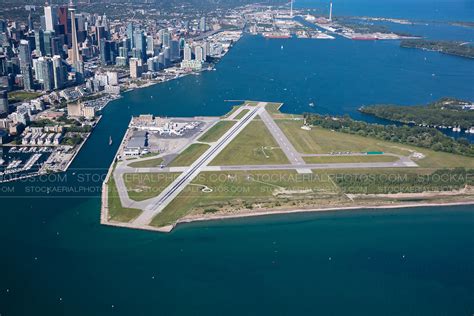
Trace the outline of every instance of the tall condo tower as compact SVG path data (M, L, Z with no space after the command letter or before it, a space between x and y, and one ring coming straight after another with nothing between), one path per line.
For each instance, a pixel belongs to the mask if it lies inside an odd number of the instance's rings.
M290 17L293 18L293 0L290 0Z
M333 4L331 0L330 5L329 20L330 21L332 21L332 14Z
M72 65L76 68L76 72L79 71L80 67L79 62L80 60L79 49L77 41L77 33L75 16L75 12L76 8L73 2L73 0L70 0L68 9L70 13L71 17L71 34L72 32L71 40L71 49L72 53L71 60Z

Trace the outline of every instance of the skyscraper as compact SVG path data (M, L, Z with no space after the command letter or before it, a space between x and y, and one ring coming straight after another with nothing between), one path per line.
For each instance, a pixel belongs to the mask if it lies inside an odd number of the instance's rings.
M146 54L149 55L153 55L154 53L154 40L152 35L148 35L146 38Z
M130 49L135 47L134 45L134 41L133 37L134 33L134 28L133 23L129 23L127 26L127 30L126 32L127 36L130 41Z
M58 24L60 25L64 35L68 34L69 33L68 26L68 11L67 6L60 6L58 9Z
M54 55L53 54L52 40L55 35L55 32L53 31L45 31L43 34L43 39L45 55L50 57Z
M28 91L28 90L32 90L33 86L33 80L31 68L32 63L30 43L26 40L21 40L19 46L19 50L20 68L23 78L24 89Z
M48 31L54 31L55 27L55 26L57 23L57 19L56 8L50 5L46 4L44 8L45 24L45 30Z
M110 52L111 52L110 42L108 41L104 38L102 38L100 42L100 58L101 62L103 65L107 65L110 64L111 60Z
M80 72L81 66L79 65L80 59L78 43L77 38L77 33L76 22L75 13L76 9L74 3L73 5L73 0L70 0L69 7L68 9L70 13L71 17L71 29L72 33L71 38L71 52L72 52L70 57L71 63L76 70L76 72Z
M163 42L163 47L170 47L170 42L171 38L169 33L170 32L166 31L163 33L163 37L162 44Z
M171 61L171 51L169 47L165 47L163 52L164 54L164 63L165 67L168 67L170 65Z
M172 40L170 43L171 56L171 60L173 60L174 61L179 59L180 57L180 53L179 44L178 40Z
M19 46L19 52L20 66L31 66L31 54L30 43L26 40L21 40Z
M43 35L44 32L40 29L36 31L35 30L35 35L36 49L40 56L44 56L45 54L44 33Z
M39 57L37 63L37 69L39 73L43 86L43 90L46 91L50 91L54 89L54 80L53 65L52 60L48 57Z
M62 89L66 80L66 70L61 57L59 55L55 55L52 59L53 67L54 89Z
M34 30L33 22L31 14L31 10L28 16L28 31L30 32Z
M144 34L142 30L137 30L134 32L134 36L135 48L140 51L140 55L142 60L145 60L146 52L146 39Z

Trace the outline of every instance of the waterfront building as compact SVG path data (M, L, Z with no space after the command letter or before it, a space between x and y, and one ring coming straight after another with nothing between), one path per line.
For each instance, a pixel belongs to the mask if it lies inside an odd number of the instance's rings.
M106 73L108 80L108 84L111 85L118 85L119 83L118 77L118 73L117 72L109 71Z
M164 54L162 51L160 54L159 52L158 58L159 68L161 69L165 68L165 59Z
M130 64L130 77L133 78L140 78L142 73L142 63L141 59L137 58L130 58L129 62Z
M191 47L187 44L186 43L184 47L184 51L183 56L184 54L183 60L188 61L192 59L192 51Z
M95 117L95 108L91 106L84 106L81 102L78 102L74 103L69 103L67 106L67 113L68 117L75 117L79 118L80 117L84 117L88 119L91 119Z
M203 60L206 61L208 56L210 55L210 43L206 41L204 41L202 46L203 50Z
M202 62L198 60L183 60L180 65L182 69L190 70L199 71L202 69Z
M198 46L195 47L195 58L196 60L201 62L204 61L204 56L203 58L204 54L203 49L202 47L198 45Z

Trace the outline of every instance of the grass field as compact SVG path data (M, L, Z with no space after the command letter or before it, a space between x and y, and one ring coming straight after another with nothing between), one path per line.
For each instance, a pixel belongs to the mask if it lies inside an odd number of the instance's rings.
M234 119L239 120L245 116L249 111L248 109L245 109L241 111L240 110L239 114L237 114L234 118Z
M124 180L127 190L130 199L137 201L141 201L149 199L157 196L178 177L180 173L129 173L123 175Z
M204 213L216 211L223 208L237 209L242 208L253 208L252 203L265 203L266 207L276 207L289 199L286 195L290 194L299 199L313 199L317 197L337 194L338 189L330 179L322 173L316 172L312 175L301 175L289 170L287 171L262 171L249 173L244 171L234 172L203 172L176 198L159 214L152 220L151 225L158 227L171 224L180 218L188 214L194 209L198 209ZM212 193L203 193L199 185L204 185L212 189ZM281 190L292 190L291 192Z
M17 91L15 91L13 92L8 93L8 101L11 103L21 102L24 101L28 101L38 97L42 94L37 92Z
M122 207L117 189L113 177L112 177L107 184L108 192L108 202L109 216L110 220L120 222L129 222L134 219L140 215L142 211L138 209L126 208Z
M260 206L265 209L311 207L348 206L355 205L343 193L362 194L362 198L368 194L386 194L402 192L408 193L457 189L464 187L463 180L456 177L447 182L442 178L432 177L433 170L421 168L397 168L375 169L339 169L313 170L313 174L298 174L294 171L273 171L203 172L160 213L152 220L151 225L158 227L175 223L179 219L189 214L205 214L217 212L246 212ZM371 205L380 203L387 204L392 203L386 198L367 195L370 201L359 200L357 205ZM204 186L211 188L213 192L205 193L200 189ZM417 200L422 201L423 196Z
M418 152L424 154L425 158L415 161L420 167L431 168L452 168L457 167L474 168L474 158L446 153L433 151L428 149L397 143L382 141L374 138L337 132L318 127L314 127L309 131L301 129L302 121L288 120L276 120L277 123L295 147L298 152L307 154L312 153L316 154L320 153L341 152L356 152L379 151L407 156L412 152Z
M380 162L394 162L400 159L394 156L380 155L369 155L365 156L324 156L306 157L302 157L306 163L313 163L315 164L320 163L324 164L325 163L357 163Z
M210 165L244 165L267 164L284 164L289 163L286 157L266 127L263 122L254 120L241 131L232 141L227 147L223 149L219 155L212 161Z
M154 158L156 159L151 159L147 160L134 162L129 164L130 167L135 168L143 168L158 167L162 164L163 160L162 158Z
M198 139L198 141L205 142L214 142L218 140L223 135L237 122L234 121L219 121L213 126L202 136Z
M169 167L188 166L190 165L206 151L210 146L206 144L202 144L196 143L189 146L182 152L168 165Z

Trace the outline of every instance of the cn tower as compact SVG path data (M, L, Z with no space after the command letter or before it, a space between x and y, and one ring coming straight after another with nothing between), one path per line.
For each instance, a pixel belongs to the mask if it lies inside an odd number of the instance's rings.
M72 31L71 38L71 48L72 52L71 57L71 63L76 69L77 72L78 68L78 63L80 60L79 49L77 39L77 33L75 15L76 8L73 2L73 0L70 0L68 8L69 13L70 11L71 21L71 27Z
M333 4L331 0L330 4L329 19L329 21L332 21L332 16Z

